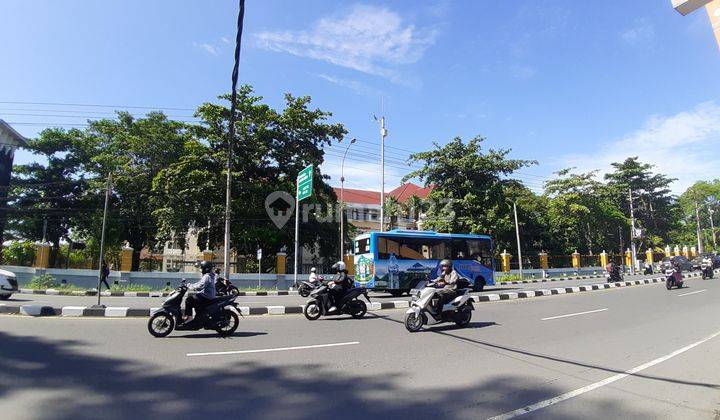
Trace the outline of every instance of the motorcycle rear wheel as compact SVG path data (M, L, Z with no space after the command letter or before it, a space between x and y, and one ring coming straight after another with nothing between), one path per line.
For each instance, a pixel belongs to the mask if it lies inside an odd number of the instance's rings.
M303 313L306 318L311 321L316 320L321 316L321 309L318 303L314 301L312 301L305 305Z
M231 286L228 291L228 294L234 296L238 296L240 293L238 288L234 286Z
M160 312L152 315L148 322L148 330L151 335L157 338L162 338L167 336L174 330L175 326L175 321L174 317L170 314L165 312Z
M409 332L417 332L421 330L424 324L424 318L422 314L418 315L413 312L406 314L404 323L406 328Z
M350 314L353 318L358 319L359 319L363 318L367 311L367 305L362 301L358 300L354 302L353 303Z
M459 310L459 311L456 317L456 318L455 322L458 327L466 327L470 323L472 315L472 310L468 307L464 307Z
M222 337L226 337L232 335L237 329L239 325L239 319L236 313L228 309L222 309L219 314L220 319L218 328L216 328L217 333Z

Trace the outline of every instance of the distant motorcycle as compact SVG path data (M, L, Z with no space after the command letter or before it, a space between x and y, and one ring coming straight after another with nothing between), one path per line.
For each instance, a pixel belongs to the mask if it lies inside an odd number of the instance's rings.
M416 332L422 329L423 325L432 325L444 322L453 322L460 327L465 327L470 323L472 315L474 309L470 295L472 288L472 284L467 280L463 278L458 280L457 289L458 296L451 302L444 304L439 313L436 308L437 300L440 297L436 293L438 289L434 282L422 283L417 286L421 288L415 295L409 309L407 310L404 323L407 330L411 332Z
M644 267L643 272L646 275L652 275L653 273L653 269L652 264L648 263L650 262L645 262L643 266Z
M152 314L148 322L148 330L151 335L158 338L165 337L175 330L196 331L201 329L214 330L221 336L228 336L234 333L239 325L239 319L237 314L229 308L234 307L239 313L240 311L235 300L237 296L216 297L209 305L196 314L195 318L188 323L182 323L182 313L181 306L182 300L188 290L184 280L177 289L167 297L161 309Z
M613 263L611 263L606 266L606 271L605 275L607 283L619 282L623 280L622 274L619 266Z
M348 314L357 319L363 318L367 311L367 306L364 301L360 300L360 296L364 296L367 301L370 302L367 289L358 287L347 290L336 306L335 310L331 312L331 301L330 290L333 286L333 282L321 285L310 293L311 298L306 304L302 314L309 320L316 320L323 315L335 315Z
M702 278L703 280L708 279L712 279L714 275L713 266L713 264L711 260L706 258L707 259L703 259L700 266L702 274Z
M240 293L238 288L234 285L232 283L229 279L226 279L218 275L216 278L215 289L216 287L216 294L219 296L239 296Z
M298 293L303 297L308 297L312 291L322 285L325 277L319 276L318 275L315 281L307 280L302 282L298 288Z
M679 289L683 287L683 277L681 273L677 268L671 266L666 268L664 273L666 278L666 289L671 291L672 287L676 287Z

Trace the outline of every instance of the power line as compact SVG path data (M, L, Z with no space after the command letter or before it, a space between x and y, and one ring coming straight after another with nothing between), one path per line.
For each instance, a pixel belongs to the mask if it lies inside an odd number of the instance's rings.
M0 104L25 105L39 105L62 106L88 107L105 108L119 108L142 109L160 110L161 109L174 110L193 111L196 109L190 108L171 107L159 106L141 106L119 105L92 104L76 103L43 102L14 101L0 101Z

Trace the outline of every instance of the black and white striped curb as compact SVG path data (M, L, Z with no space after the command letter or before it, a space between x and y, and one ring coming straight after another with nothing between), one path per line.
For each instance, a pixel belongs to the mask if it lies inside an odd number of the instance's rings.
M0 314L16 314L32 316L96 317L148 317L160 308L141 308L119 307L97 308L78 306L67 306L58 308L44 305L28 305L12 306L0 303ZM491 302L566 294L587 292L625 287L665 283L665 276L645 279L569 287L481 295L471 297L476 302ZM242 315L275 315L298 314L303 312L304 306L300 305L292 306L269 306L257 307L239 306ZM404 300L384 302L371 302L367 307L370 311L408 308L411 302ZM688 273L685 278L701 277L701 273Z
M96 296L98 292L94 290L82 291L68 291L56 289L37 290L20 288L17 293L28 294L51 295L86 296ZM166 297L173 291L161 292L136 292L114 291L101 292L101 296L108 297ZM250 292L240 291L238 296L277 296L298 295L298 291L285 291L279 290L277 291L264 291Z

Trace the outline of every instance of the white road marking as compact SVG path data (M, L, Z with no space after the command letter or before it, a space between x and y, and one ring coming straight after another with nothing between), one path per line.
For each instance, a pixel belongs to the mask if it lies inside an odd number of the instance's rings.
M692 292L683 294L677 295L679 297L691 295L704 292L708 290L707 289L703 289L701 290Z
M543 320L543 321L569 317L594 313L600 312L609 310L607 309L609 308L602 308L604 309L600 309L582 312L563 315L544 318L540 319Z
M488 420L501 420L510 419L532 412L548 407L591 391L610 384L622 379L640 372L688 351L720 335L720 331L717 332L698 341L666 355L641 365L635 367L622 373L603 380L540 402L512 411L492 417Z
M360 344L356 341L354 342L349 342L325 344L293 347L276 348L252 350L230 351L198 353L189 353L185 355L189 357L200 356L221 355L244 354L272 352L296 350L310 349L353 345Z

